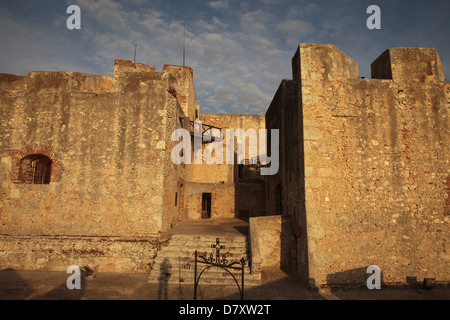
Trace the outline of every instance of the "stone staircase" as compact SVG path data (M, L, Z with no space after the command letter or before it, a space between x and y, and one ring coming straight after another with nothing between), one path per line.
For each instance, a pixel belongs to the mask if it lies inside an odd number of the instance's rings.
M244 287L259 285L261 282L261 274L252 274L250 268L251 260L247 238L245 235L239 236L223 236L174 234L166 243L164 243L158 251L149 278L149 283L155 283L194 284L195 252L197 250L199 254L209 258L211 253L216 258L216 249L211 246L216 244L216 239L219 238L220 246L226 247L220 249L220 255L225 254L229 264L233 260L239 261L242 257L246 260L244 271ZM222 268L215 267L211 267L202 274L198 285L209 284L236 285L236 283L232 276ZM234 275L241 286L242 270L237 270L229 269ZM197 276L208 265L201 263L197 263Z

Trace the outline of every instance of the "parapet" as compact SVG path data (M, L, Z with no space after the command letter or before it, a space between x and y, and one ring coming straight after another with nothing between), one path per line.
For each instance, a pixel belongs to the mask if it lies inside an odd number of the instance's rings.
M25 82L26 76L22 75L0 73L0 91L15 90L25 90Z
M155 67L151 66L126 60L121 60L117 59L115 60L114 69L114 77L119 77L122 72L154 72L156 71Z
M193 69L190 67L185 66L181 66L165 64L163 68L163 72L167 72L175 76L184 75L182 76L190 75L191 81L193 78Z
M6 74L0 73L0 91L7 91L11 90L18 91L24 90L31 91L55 92L59 91L70 92L115 92L131 87L140 81L146 81L150 79L163 79L165 74L170 77L171 84L177 92L181 104L187 103L190 98L189 104L194 106L194 112L196 105L195 96L195 91L193 83L193 70L189 67L185 67L169 65L164 65L163 72L156 72L155 67L131 61L117 59L114 62L114 74L113 76L66 71L31 71L24 75Z
M109 76L75 72L59 71L33 71L28 73L25 75L0 74L0 91L18 90L54 92L59 91L84 92L108 92L116 90L113 77Z
M442 64L436 48L404 48L400 47L389 49L382 53L371 65L372 79L390 79L396 82L410 83L431 82L435 83L445 81L445 76ZM359 71L358 64L352 59L333 45L329 44L300 44L292 60L293 74L293 80L328 81L336 79L359 79Z
M438 82L445 81L445 76L442 64L440 58L436 49L432 48L391 48L382 53L371 65L372 78L377 79L391 79L395 82Z
M199 112L198 104L197 102L193 77L193 69L189 67L183 66L172 65L166 64L163 68L163 73L166 73L172 76L176 79L176 83L173 84L172 93L176 97L182 108L186 116L192 119L196 119Z
M357 79L359 76L359 69L358 64L335 46L330 44L300 44L292 60L293 72L293 79L299 79L299 71L302 80L315 80L329 81L335 79L348 79L352 78Z

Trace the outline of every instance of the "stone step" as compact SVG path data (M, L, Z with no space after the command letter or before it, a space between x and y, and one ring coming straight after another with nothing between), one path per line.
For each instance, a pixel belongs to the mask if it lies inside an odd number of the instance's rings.
M177 250L165 250L163 251L159 251L155 261L161 260L164 258L169 258L177 260L179 258L183 260L187 260L190 259L194 260L194 252L190 251L186 252ZM221 258L225 256L229 260L239 260L242 258L249 260L249 254L246 252L221 252L220 255ZM209 251L204 251L202 252L198 252L199 256L202 255L207 259L210 257L211 253L215 259L217 253Z
M247 237L243 236L237 236L229 237L225 236L215 237L211 236L183 235L178 234L171 236L169 240L158 250L149 278L149 282L154 283L194 283L195 255L196 250L202 255L209 259L211 253L214 259L216 256L216 249L211 246L216 246L216 240L218 237L220 241L219 245L226 247L219 250L221 258L225 255L229 264L233 261L240 261L243 257L246 261L244 268L244 275L245 285L248 286L260 284L261 280L261 274L253 275L249 266L250 260ZM235 285L235 281L231 275L225 270L218 267L211 266L202 273L201 279L201 283L210 284L214 284ZM241 270L228 269L235 277L240 284L242 274ZM207 265L198 262L197 267L198 276Z
M196 251L203 254L205 253L209 256L211 253L215 255L216 255L216 251L215 249L207 248L185 248L176 246L172 247L173 246L169 247L163 248L158 251L158 252L163 254L171 252L180 253L180 255L187 256L191 255L194 256L195 251ZM225 254L238 256L239 255L244 255L248 254L249 250L242 248L238 248L240 249L232 249L220 250L220 255L224 255Z
M214 249L215 241L196 240L180 239L172 239L161 246L164 248L170 244L171 247L190 248L207 248ZM220 245L226 247L222 250L228 251L226 250L248 249L248 245L246 240L239 241L221 242L220 241Z
M191 266L184 266L181 268L162 268L152 269L150 275L153 277L157 277L168 274L177 275L183 274L184 275L193 275L195 272L195 266L193 265ZM198 264L197 267L197 273L199 274L203 269L208 268L205 272L209 276L219 276L228 272L221 268L211 266L207 268L209 266ZM241 276L242 272L241 270L231 269L227 269L237 277ZM248 266L244 266L244 273L245 277L249 276L253 276Z
M170 262L165 261L162 263L155 263L152 268L151 274L154 274L164 272L173 272L171 271L177 272L180 270L188 272L190 271L194 271L195 267L195 261L192 260L180 262L176 261ZM244 267L245 273L251 274L251 272L247 261ZM207 266L206 264L197 262L197 269L202 269ZM239 267L241 264L235 264L234 267ZM231 271L234 272L236 271Z
M166 283L180 283L193 284L195 275L194 267L190 270L177 270L179 271L172 270L166 271L162 270L154 273L153 270L149 278L149 283L165 282ZM199 283L218 284L228 284L232 285L236 283L231 275L226 271L220 268L211 267L202 273ZM260 284L261 280L261 275L254 275L249 272L248 268L244 268L244 285L247 286ZM237 282L241 284L242 271L237 270L229 270L235 277ZM205 266L201 267L198 267L197 276L198 277Z
M204 242L202 243L190 241L188 242L177 241L179 242L174 241L174 242L170 244L171 249L172 248L178 248L181 250L186 251L184 250L189 250L193 252L197 249L198 250L214 250L215 252L215 248L211 246L209 242ZM225 245L225 249L219 249L222 251L234 251L245 250L249 249L246 243L234 243L231 245ZM164 248L170 247L166 244L161 246L161 249L166 249Z
M228 278L207 278L202 276L199 282L199 285L205 284L210 285L212 284L217 285L225 285L234 286L236 285L236 281L230 277ZM189 278L179 278L172 277L160 280L158 279L155 280L149 279L148 283L157 283L162 284L160 283L177 284L194 284L193 277ZM244 282L244 286L247 287L256 286L260 285L261 281L260 279L250 279L247 277L245 277ZM241 287L241 279L236 279L239 284Z
M155 258L153 266L156 268L159 266L166 266L164 265L175 267L182 265L195 264L195 256L191 254L185 254L178 252L166 252L164 255L160 254ZM247 266L250 262L248 254L242 254L238 255L227 253L225 253L228 264L234 261L239 262L243 257L245 260ZM210 257L210 254L205 256L207 262ZM197 259L202 261L201 256ZM215 259L215 253L212 258ZM221 255L221 259L224 257Z
M192 235L174 234L176 235L171 235L171 240L183 240L196 241L211 242L211 244L215 244L216 243L216 239L219 239L221 244L224 243L242 242L246 242L247 240L247 236L241 235L243 236L210 236L196 235Z

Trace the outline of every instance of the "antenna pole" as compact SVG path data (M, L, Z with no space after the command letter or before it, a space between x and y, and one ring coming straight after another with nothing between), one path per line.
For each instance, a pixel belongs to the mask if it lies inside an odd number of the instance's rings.
M136 57L137 43L135 43L134 57L134 63L136 61Z
M183 68L185 65L185 43L186 27L184 23L184 31L183 46Z

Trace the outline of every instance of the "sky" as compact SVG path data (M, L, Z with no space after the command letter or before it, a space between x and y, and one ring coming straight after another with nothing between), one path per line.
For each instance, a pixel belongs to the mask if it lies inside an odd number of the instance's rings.
M438 50L448 81L450 69L450 0L391 0L387 1L363 0L263 0L259 1L221 0L204 1L138 0L58 0L0 0L0 73L25 74L29 71L73 71L109 75L113 75L114 59L134 60L135 43L137 45L136 62L153 66L160 72L165 64L183 65L184 29L186 25L185 51L186 65L193 68L197 99L202 113L265 114L282 79L292 77L291 60L300 43L314 43L333 44L359 64L360 77L370 78L370 64L389 47L430 47ZM69 5L78 5L81 13L81 29L68 30L66 22L71 15L66 12ZM381 29L367 29L366 22L371 15L366 12L369 5L377 5L380 9Z

